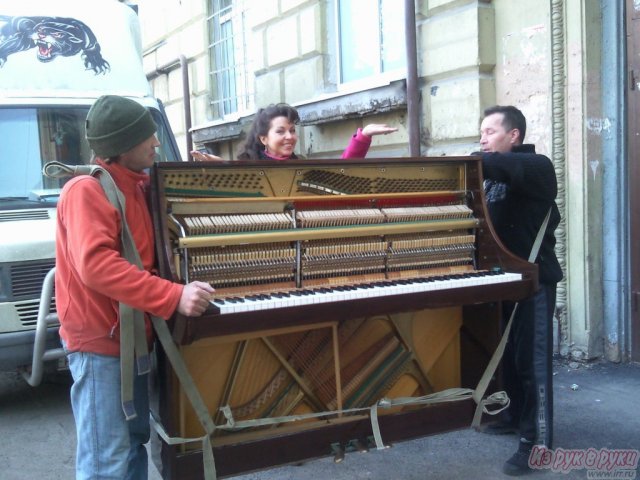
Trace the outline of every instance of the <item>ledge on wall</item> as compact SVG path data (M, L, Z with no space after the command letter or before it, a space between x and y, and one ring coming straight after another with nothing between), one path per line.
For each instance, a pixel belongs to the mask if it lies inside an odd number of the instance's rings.
M195 127L191 129L193 144L218 143L237 139L241 137L243 133L245 125L249 125L252 117L246 117L242 119L219 124L200 127Z
M393 110L406 108L407 103L406 86L405 80L399 80L383 86L347 94L337 95L303 104L296 105L300 118L301 125L316 125L374 114L385 113Z
M292 105L298 110L301 125L317 125L375 114L384 113L399 109L405 109L407 104L406 84L404 79L371 89L345 94L336 94L302 104ZM228 122L220 122L199 127L195 127L191 130L193 142L197 144L212 143L219 143L239 139L248 128L253 118L253 115Z

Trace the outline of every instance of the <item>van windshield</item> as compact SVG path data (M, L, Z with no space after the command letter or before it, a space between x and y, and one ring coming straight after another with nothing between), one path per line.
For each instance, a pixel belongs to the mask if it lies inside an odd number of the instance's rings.
M69 178L61 179L48 178L41 173L43 165L54 160L71 165L90 164L92 153L85 138L85 119L90 107L57 107L12 107L0 108L0 130L2 137L0 144L0 210L27 208L37 208L55 206L62 187ZM158 126L157 135L161 145L158 149L158 161L178 161L171 145L170 135L159 113L152 109L151 111Z

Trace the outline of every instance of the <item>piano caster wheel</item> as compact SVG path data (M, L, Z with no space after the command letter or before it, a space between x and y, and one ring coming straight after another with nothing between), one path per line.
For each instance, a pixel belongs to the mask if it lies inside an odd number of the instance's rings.
M331 445L332 452L334 453L334 463L339 464L337 463L341 463L344 460L345 456L345 452L344 450L340 445L336 443Z

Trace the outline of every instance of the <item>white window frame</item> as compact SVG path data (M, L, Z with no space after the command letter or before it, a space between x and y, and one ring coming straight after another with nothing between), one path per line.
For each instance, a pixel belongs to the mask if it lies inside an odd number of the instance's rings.
M250 33L246 25L248 14L249 4L248 0L231 0L230 7L219 8L224 0L208 0L209 13L206 19L209 42L207 49L209 53L209 77L211 98L210 102L212 117L218 120L232 120L254 112L255 108L255 85L251 59ZM231 35L223 37L223 30L231 25ZM219 58L225 58L225 62L218 62Z
M350 92L361 91L383 85L388 85L390 82L401 79L406 77L406 55L405 58L405 64L403 67L385 71L382 70L382 54L378 53L378 60L375 71L371 75L348 81L343 81L343 71L342 67L343 53L343 38L341 33L340 4L341 1L349 2L352 0L334 0L334 9L335 29L337 40L335 45L336 51L336 71L337 75L336 82L337 91L342 94ZM376 5L377 10L378 32L378 44L375 48L381 53L383 47L382 30L380 25L381 5L382 0L369 0ZM404 2L397 0L390 0L399 7L404 7ZM403 33L398 39L404 49L405 36ZM402 25L402 32L404 32L404 19Z

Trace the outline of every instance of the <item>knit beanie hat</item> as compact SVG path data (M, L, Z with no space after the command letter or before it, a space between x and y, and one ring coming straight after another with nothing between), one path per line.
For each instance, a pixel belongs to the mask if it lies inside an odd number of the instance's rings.
M108 158L117 156L130 150L150 137L156 132L157 128L149 112L146 108L134 101L124 97L113 95L105 95L98 98L89 110L86 120L86 137L90 147L96 155L102 158Z

